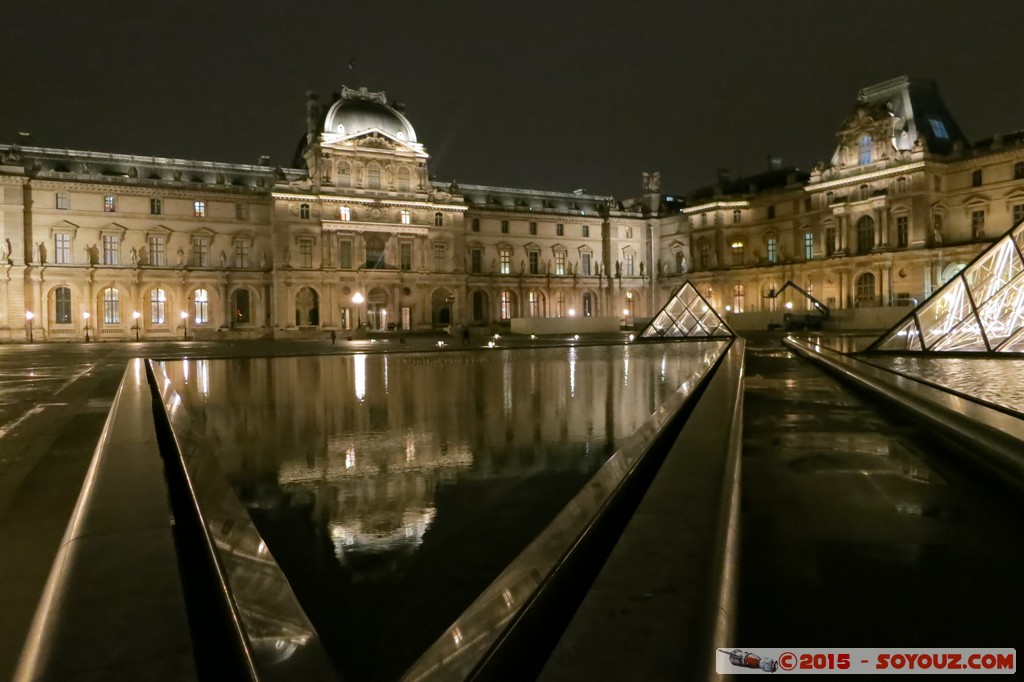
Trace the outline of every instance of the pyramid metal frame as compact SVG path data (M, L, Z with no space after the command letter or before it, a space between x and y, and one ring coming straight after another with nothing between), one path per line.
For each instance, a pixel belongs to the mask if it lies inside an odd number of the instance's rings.
M677 288L665 305L639 335L640 339L654 339L673 338L677 339L698 338L702 339L715 338L735 338L735 334L713 307L697 290L688 279Z
M1024 220L1007 231L959 272L867 348L867 352L882 351L906 353L940 353L957 352L980 353L1024 353Z

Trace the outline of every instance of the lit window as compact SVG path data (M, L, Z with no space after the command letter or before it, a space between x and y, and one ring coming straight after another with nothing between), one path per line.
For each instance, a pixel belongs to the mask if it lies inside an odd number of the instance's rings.
M630 277L634 276L634 254L630 253L624 254L624 270L623 274Z
M150 203L150 211L152 215L162 215L162 200L159 198L151 198Z
M859 139L859 146L858 165L866 165L872 163L873 153L873 140L870 135L864 134Z
M61 210L70 210L70 195L66 192L56 192L56 209Z
M745 287L741 283L733 286L733 308L732 312L739 313L743 312L745 300Z
M813 232L804 232L804 256L805 260L813 260L814 242Z
M589 226L587 225L582 225L581 228L581 237L586 238L590 237L590 233Z
M108 265L120 265L120 235L103 235L102 241L103 243L103 264Z
M1017 204L1012 207L1013 223L1015 225L1021 222L1024 218L1024 204Z
M528 294L528 313L530 317L537 317L541 316L541 298L539 292L532 290Z
M342 221L351 221L351 208L347 206L339 206L339 219Z
M556 227L556 236L564 236L564 224L557 224Z
M55 323L60 324L69 324L72 322L71 291L69 287L60 287L55 290Z
M151 291L150 300L150 324L164 324L166 320L165 318L166 308L166 295L164 290L159 288Z
M406 225L411 224L411 213L408 209L403 209L400 213L400 223Z
M507 320L511 319L512 305L512 295L510 291L506 290L502 290L499 295L500 303L500 308L499 315L501 320Z
M777 237L768 237L767 242L767 258L769 263L776 263L777 259L777 250L778 248Z
M196 200L194 203L194 217L201 218L206 217L206 206L204 201Z
M741 242L735 242L731 244L732 254L732 261L733 265L742 265L744 256L744 244Z
M198 267L209 267L209 241L205 238L195 238L193 241L193 266Z
M71 264L71 234L67 233L57 233L55 236L55 263L60 264Z
M305 268L313 268L313 242L309 239L302 239L299 243L299 247L300 267Z
M980 238L985 236L985 211L972 211L971 216L972 238Z
M166 265L165 242L164 236L160 235L151 235L148 240L149 254L149 264L153 266L162 266Z
M500 266L499 270L500 274L510 274L511 270L511 259L512 253L510 248L506 247L499 248L499 256Z
M120 324L119 291L115 288L109 287L103 290L103 323L109 325Z
M561 276L565 275L566 265L566 252L562 251L555 252L555 274Z
M248 204L242 203L236 203L236 220L247 220L249 216L249 208Z
M506 234L510 233L509 232L509 221L507 220L502 220L501 223L501 233Z
M909 243L909 223L908 216L897 216L896 220L897 236L897 247L907 247Z
M437 212L434 217L434 226L439 227L443 226L443 213Z
M116 212L116 197L112 195L108 195L104 197L104 212Z
M310 206L307 204L300 204L300 219L310 219Z
M930 125L935 136L941 139L949 139L948 133L943 121L935 119L929 119Z
M207 289L197 289L194 293L194 323L198 325L207 324L209 321L209 299Z

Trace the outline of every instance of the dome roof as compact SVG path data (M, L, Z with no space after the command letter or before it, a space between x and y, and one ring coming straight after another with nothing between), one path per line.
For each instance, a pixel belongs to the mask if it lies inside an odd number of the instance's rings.
M343 88L340 99L331 106L326 115L323 129L325 134L341 135L346 137L375 129L378 129L398 139L408 142L416 142L416 133L407 118L388 104L384 92L376 93L368 92L366 88L355 90Z

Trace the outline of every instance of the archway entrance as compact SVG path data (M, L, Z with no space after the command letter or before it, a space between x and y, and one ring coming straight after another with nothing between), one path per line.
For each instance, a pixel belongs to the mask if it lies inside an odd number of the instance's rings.
M312 289L308 287L304 287L296 293L295 302L295 325L300 327L309 326L319 326L318 294Z
M448 289L444 288L439 288L433 292L431 299L432 319L432 324L437 325L450 325L453 321L453 310L455 299L454 293Z
M387 328L387 294L385 290L380 288L374 288L369 290L367 297L367 325L369 329L376 330L383 330Z

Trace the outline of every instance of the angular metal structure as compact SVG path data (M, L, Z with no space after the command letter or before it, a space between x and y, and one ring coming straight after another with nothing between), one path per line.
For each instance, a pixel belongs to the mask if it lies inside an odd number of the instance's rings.
M869 347L868 351L928 352L1024 352L1024 221L1012 228L962 270Z
M640 338L734 338L735 334L718 314L689 281L685 281L673 294L668 302L654 317L651 323L640 334Z

